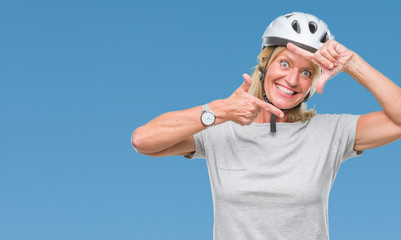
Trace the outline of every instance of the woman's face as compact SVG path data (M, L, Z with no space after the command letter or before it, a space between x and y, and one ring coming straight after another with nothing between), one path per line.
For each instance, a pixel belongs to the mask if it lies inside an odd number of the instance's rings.
M310 60L307 59L289 51L288 49L283 49L274 59L269 66L266 73L264 86L268 99L273 102L274 105L279 108L284 109L292 108L302 101L309 91L312 84L313 74L313 66Z

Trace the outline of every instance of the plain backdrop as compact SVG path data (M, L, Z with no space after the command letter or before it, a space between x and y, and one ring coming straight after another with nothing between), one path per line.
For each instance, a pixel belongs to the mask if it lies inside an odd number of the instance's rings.
M399 17L400 5L395 1L280 1L176 0L130 1L118 0L108 1L82 0L35 0L0 1L0 240L86 240L90 239L145 240L198 240L213 239L213 210L210 186L205 159L187 160L182 157L152 158L136 153L130 143L131 132L162 113L198 106L211 101L228 97L243 82L242 73L252 73L260 49L261 37L267 25L278 16L295 11L302 11L316 15L327 23L338 41L359 54L373 66L400 85L400 44ZM332 240L377 239L401 239L400 220L401 211L400 140L378 149L368 150L360 157L347 160L341 167L331 193L329 205L330 236ZM308 104L321 113L343 113L362 114L382 109L373 96L347 74L342 73L329 81L322 95L315 94Z

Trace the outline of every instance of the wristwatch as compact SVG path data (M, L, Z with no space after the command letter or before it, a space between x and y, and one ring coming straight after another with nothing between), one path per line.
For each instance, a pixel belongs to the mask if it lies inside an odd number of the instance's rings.
M203 106L202 104L202 109L201 120L202 124L203 124L207 127L212 126L214 123L216 119L216 118L215 114L211 111L208 104L204 104Z

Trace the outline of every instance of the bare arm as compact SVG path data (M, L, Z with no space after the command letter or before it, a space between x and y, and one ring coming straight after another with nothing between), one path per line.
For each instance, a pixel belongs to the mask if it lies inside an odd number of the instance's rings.
M397 140L401 138L401 126L396 124L386 115L384 111L379 111L362 115L359 119L357 125L356 136L354 148L355 151L361 151L369 149L376 148Z
M163 114L135 130L132 136L132 143L135 149L140 153L155 156L161 156L174 155L179 152L188 153L195 151L192 136L206 128L200 121L201 111L201 105L193 108L185 110L170 112ZM221 116L223 115L220 110L221 108L221 100L217 100L210 103L209 106L216 115L216 124L220 124L224 121ZM170 148L176 144L182 146L172 152ZM185 144L177 144L185 140Z
M146 155L158 157L172 155L184 155L189 154L195 151L193 135L207 128L201 122L201 105L190 109L166 113L159 116L148 123L136 129L133 134L131 139L134 147L138 152ZM226 121L233 121L242 125L250 125L262 109L265 109L267 113L272 113L278 116L283 115L282 111L267 103L249 94L248 91L252 81L248 74L244 74L245 81L231 96L225 99L216 100L208 104L210 108L216 115L215 126Z
M345 71L373 94L383 109L383 111L366 114L360 117L357 124L356 139L354 149L358 151L379 147L399 139L401 138L401 90L397 85L366 62L358 55L354 53L354 57L349 62Z

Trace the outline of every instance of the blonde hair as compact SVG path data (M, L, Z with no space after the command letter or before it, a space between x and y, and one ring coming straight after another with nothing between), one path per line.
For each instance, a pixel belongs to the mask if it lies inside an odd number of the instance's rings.
M262 93L262 85L260 79L261 72L260 72L259 68L265 69L268 59L274 48L275 47L266 47L261 52L258 57L258 64L253 68L255 69L251 77L252 79L252 83L249 89L248 93L264 101ZM306 102L303 102L299 108L289 110L289 114L288 121L291 122L304 122L308 120L313 117L317 112L313 109L308 110ZM320 76L321 72L320 67L313 63L312 62L313 78L308 99L314 94L315 90L316 83ZM280 52L287 48L283 46L279 46L275 48L275 49L269 61L268 67L270 64Z

